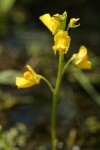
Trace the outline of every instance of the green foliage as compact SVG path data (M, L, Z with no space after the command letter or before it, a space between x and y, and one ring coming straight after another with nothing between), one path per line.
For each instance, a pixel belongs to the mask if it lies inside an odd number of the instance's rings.
M0 149L9 150L19 150L19 149L24 147L26 143L26 141L29 135L29 132L26 126L22 123L18 123L15 125L16 126L11 128L7 131L3 131L1 125L0 128Z
M75 144L79 149L85 146L88 147L88 146L92 148L91 149L93 148L95 144L99 143L99 137L97 136L96 138L96 134L98 135L98 133L100 129L100 123L99 118L98 118L95 116L91 116L89 117L88 117L84 120L79 129L73 128L70 130L69 135L67 139L67 148L68 150L72 150L74 148ZM99 150L99 147L98 146L93 149L98 150Z
M73 70L72 73L73 77L75 77L75 78L84 89L91 97L99 106L100 104L100 95L95 89L89 79L87 75L82 71L75 68L71 69Z
M0 15L6 14L12 7L14 4L16 0L0 0Z
M10 69L2 71L0 73L0 84L7 84L5 85L10 84L14 84L15 83L16 73L19 77L20 76L23 74L19 71L17 71Z
M0 88L0 111L4 110L8 110L12 108L14 106L18 104L29 104L33 102L33 98L30 96L19 96L21 97L17 96L12 96L12 95L5 92L3 92Z

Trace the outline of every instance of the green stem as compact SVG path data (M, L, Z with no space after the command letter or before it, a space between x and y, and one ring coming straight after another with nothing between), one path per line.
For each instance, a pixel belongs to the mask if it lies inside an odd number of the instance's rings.
M47 84L52 92L54 92L54 90L50 82L44 77L40 75L39 75L41 79L43 79Z
M55 88L53 93L53 97L52 112L51 126L51 130L52 142L52 150L57 150L57 143L56 128L56 124L57 110L58 96L59 91L62 77L63 73L63 65L64 55L60 55L59 60L58 72Z
M63 75L65 71L70 63L74 58L73 55L67 62L64 66L63 71Z

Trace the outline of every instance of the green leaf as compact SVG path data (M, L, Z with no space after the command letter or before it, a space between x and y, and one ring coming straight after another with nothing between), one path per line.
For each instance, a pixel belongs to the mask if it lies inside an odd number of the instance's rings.
M3 14L7 13L12 7L14 4L16 0L0 0L0 13Z
M16 75L17 76L22 76L22 73L19 71L14 70L10 69L2 71L0 73L0 84L14 84L15 82Z

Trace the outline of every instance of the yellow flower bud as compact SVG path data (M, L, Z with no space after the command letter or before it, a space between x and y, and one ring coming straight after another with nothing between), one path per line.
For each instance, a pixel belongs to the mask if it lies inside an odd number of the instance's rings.
M87 49L85 46L81 46L78 53L74 54L73 54L72 58L73 56L73 62L76 67L83 69L90 69L92 66L91 62L88 60Z
M54 54L56 54L57 49L59 51L59 55L61 55L65 53L67 53L70 43L71 39L69 35L68 37L68 33L69 32L65 31L60 30L54 37L54 39L55 45L51 48L54 50Z
M29 65L25 66L28 68L28 71L25 72L23 76L24 77L16 77L16 84L18 87L19 88L27 88L32 86L36 84L39 84L40 80L40 76L37 74L36 73Z
M75 19L77 18L74 18L70 19L70 21L68 27L69 28L74 28L79 26L81 24L76 24L79 20L79 18Z

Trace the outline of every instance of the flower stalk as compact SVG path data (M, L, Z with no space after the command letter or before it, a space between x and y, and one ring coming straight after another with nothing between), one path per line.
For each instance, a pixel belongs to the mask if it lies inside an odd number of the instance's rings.
M52 144L52 150L56 150L57 148L57 142L56 127L57 113L58 96L58 95L61 83L63 73L64 55L60 55L59 57L59 61L58 72L56 82L55 88L53 93L53 97L52 110L51 126L51 130Z
M52 93L54 92L54 90L51 84L44 76L40 75L39 75L41 79L45 81L49 87Z

